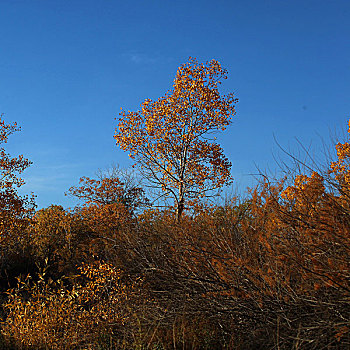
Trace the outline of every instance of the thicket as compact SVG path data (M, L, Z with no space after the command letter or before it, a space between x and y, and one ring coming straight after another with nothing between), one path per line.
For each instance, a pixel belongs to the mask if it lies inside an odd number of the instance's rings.
M1 349L12 349L348 349L350 345L349 269L350 265L350 144L345 142L336 144L337 156L322 173L315 170L274 181L264 178L243 201L231 200L222 205L207 205L190 215L185 213L179 223L173 210L146 208L147 202L142 187L132 186L116 176L93 179L83 178L78 186L70 188L70 193L85 200L80 207L70 210L54 205L30 215L31 202L22 200L19 207L17 194L10 200L9 184L1 194L8 206L1 206Z
M156 101L146 100L138 112L123 112L115 137L118 144L130 153L162 198L173 199L173 204L162 208L152 205L144 189L130 174L117 170L101 174L95 179L83 177L78 185L70 188L67 193L80 199L82 204L70 210L56 204L36 211L33 197L19 196L17 189L24 183L19 176L31 163L22 156L13 158L0 147L0 340L0 349L21 350L62 349L233 349L305 349L350 349L350 121L348 140L336 144L336 157L325 166L316 163L302 164L297 160L295 170L290 168L285 177L273 180L265 175L244 199L229 199L223 204L206 201L223 185L230 183L230 163L210 133L225 129L235 112L233 95L221 96L218 90L219 79L226 79L227 73L216 60L202 65L192 59L180 67L174 82L174 89ZM17 124L6 124L0 117L0 144L6 144L9 135L18 130Z

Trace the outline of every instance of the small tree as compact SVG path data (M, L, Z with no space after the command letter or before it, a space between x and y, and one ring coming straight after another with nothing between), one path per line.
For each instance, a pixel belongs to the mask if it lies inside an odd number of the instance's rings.
M115 133L116 142L140 167L141 172L153 188L162 189L162 196L174 198L177 217L178 222L184 210L197 204L200 198L204 197L232 181L230 173L231 164L224 154L223 150L214 138L210 138L209 135L226 128L230 123L232 117L235 113L235 104L237 100L232 93L225 95L219 95L218 86L222 80L227 78L227 70L222 68L219 62L213 60L203 64L198 63L196 59L190 58L188 63L181 65L177 72L172 89L164 96L155 101L147 99L141 105L141 110L134 112L122 110L118 126Z
M141 185L132 172L119 168L119 166L114 166L105 171L99 170L97 173L97 179L91 179L87 177L80 177L79 186L71 186L66 194L80 199L84 201L84 206L97 205L107 205L115 203L119 203L125 206L132 213L143 207L148 205L148 201L142 188Z
M12 236L21 233L28 222L28 218L32 215L35 207L34 201L34 197L22 196L18 196L17 188L21 187L25 182L19 176L26 168L30 166L31 162L20 155L17 157L11 157L6 151L4 147L0 147L0 247L4 242L13 241ZM8 137L15 132L20 130L16 123L10 124L6 124L2 118L4 114L0 114L0 145L8 143Z

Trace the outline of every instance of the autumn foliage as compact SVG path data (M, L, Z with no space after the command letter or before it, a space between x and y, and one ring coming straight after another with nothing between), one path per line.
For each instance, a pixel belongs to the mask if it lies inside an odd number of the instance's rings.
M23 183L18 176L30 163L22 157L12 158L1 148L2 175L0 196L7 204L0 207L1 259L1 324L0 349L233 349L308 349L350 349L350 123L347 140L336 145L334 157L324 168L313 162L288 169L287 176L273 178L265 176L242 199L234 198L213 202L205 201L205 196L230 181L230 165L216 141L201 139L207 132L220 130L228 125L234 112L232 95L219 96L216 81L226 77L226 72L215 60L203 65L193 59L187 64L180 67L172 91L157 101L146 101L139 112L123 112L115 137L119 145L130 152L144 174L152 176L153 183L174 199L175 204L164 207L151 206L145 195L150 193L138 182L130 181L120 173L105 173L94 178L82 177L79 184L70 188L67 193L81 200L75 208L66 209L56 204L34 212L30 198L19 196L15 189ZM18 127L1 122L0 131L3 144Z
M141 109L135 112L123 111L114 136L117 143L124 151L128 151L131 158L135 160L145 178L156 188L161 189L163 196L174 198L178 222L184 210L192 207L209 192L219 189L231 181L230 169L231 164L224 154L223 150L214 138L210 139L210 135L215 132L225 130L235 112L235 104L237 100L232 93L227 95L220 95L218 87L222 80L227 79L227 72L215 59L202 65L194 59L190 59L188 63L182 65L178 70L171 90L164 96L155 101L148 99L141 104Z
M9 297L4 307L7 312L7 321L3 329L3 334L13 341L18 347L28 347L38 349L48 348L53 349L62 349L82 348L88 346L97 339L108 342L110 336L126 323L129 317L129 312L125 307L125 301L133 297L134 285L127 285L121 281L121 272L110 264L96 263L89 266L84 265L79 268L80 274L74 278L80 277L80 281L76 281L71 288L67 288L62 281L45 280L45 271L40 272L38 280L33 282L28 276L25 280L19 280L17 288L8 291ZM24 315L23 319L17 316Z
M20 196L17 191L24 183L20 176L23 171L32 163L21 155L13 157L5 151L5 147L10 135L20 130L16 123L8 124L3 120L3 114L0 117L0 209L0 276L4 276L9 265L15 266L15 263L19 261L23 255L22 253L26 250L26 241L27 235L26 230L29 224L35 208L34 195L24 196Z
M22 197L17 194L17 189L22 186L24 182L19 176L31 163L21 155L17 157L11 157L2 146L0 149L0 244L16 239L26 225L34 207L33 197ZM1 115L0 118L0 145L8 143L8 137L15 132L20 130L16 123L10 124L6 124Z

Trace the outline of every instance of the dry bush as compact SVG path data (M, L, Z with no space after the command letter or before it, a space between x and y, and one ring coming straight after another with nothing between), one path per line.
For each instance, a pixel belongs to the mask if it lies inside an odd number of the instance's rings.
M108 264L100 263L94 266L84 264L80 269L80 282L76 281L70 289L61 281L54 282L51 280L45 281L45 272L39 275L39 280L35 282L31 281L29 275L25 281L20 280L17 288L8 291L8 299L4 307L7 314L2 330L3 335L8 345L14 345L21 349L98 349L105 346L113 345L116 340L123 341L123 333L121 329L125 326L130 313L127 307L129 301L131 302L136 289L136 283L128 284L121 281L121 271Z
M265 177L244 201L232 200L224 205L204 206L191 217L184 212L179 223L176 219L176 213L170 210L146 210L135 217L122 202L104 203L90 203L70 214L70 221L66 219L67 213L54 210L48 217L42 216L35 232L54 238L65 239L63 245L55 241L47 246L65 246L67 232L73 233L70 242L76 242L67 251L78 257L76 251L84 250L86 257L93 255L104 259L108 264L84 265L80 275L69 287L62 282L53 282L42 277L36 282L22 281L16 289L11 290L5 308L7 315L2 332L7 342L21 347L68 349L76 348L139 349L348 349L350 345L350 253L350 144L337 144L337 158L326 171L295 172L291 178L272 181ZM142 284L126 283L118 268L133 280L142 275ZM46 240L38 238L38 246L46 247ZM90 181L92 191L103 189Z
M233 202L225 206L203 209L194 219L184 216L181 224L174 224L174 215L170 212L149 211L140 216L137 229L133 233L133 238L125 241L133 259L125 263L125 268L135 268L144 275L152 295L167 312L160 322L158 329L172 330L180 313L185 319L198 318L210 319L212 329L220 329L219 336L215 337L217 347L230 346L237 348L319 349L325 347L345 350L349 345L350 314L349 299L349 215L347 198L338 191L330 192L322 176L315 172L308 175L296 175L292 184L282 180L274 184L266 181L251 192L250 198L241 203ZM189 347L191 340L187 338L185 346ZM153 315L150 308L147 315Z

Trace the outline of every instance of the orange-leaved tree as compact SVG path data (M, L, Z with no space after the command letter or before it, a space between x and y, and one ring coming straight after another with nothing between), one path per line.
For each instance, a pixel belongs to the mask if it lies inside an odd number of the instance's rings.
M34 198L25 196L22 197L18 195L17 188L23 185L24 181L18 176L32 163L21 155L17 157L11 157L2 146L0 148L0 246L6 241L7 243L13 235L17 235L22 232L27 222L27 218L33 213L34 206ZM1 113L0 118L0 144L6 144L10 135L19 130L16 123L8 124L2 119L3 115Z
M93 179L86 177L80 177L79 186L73 186L68 190L68 194L85 201L85 207L93 204L106 205L117 203L124 205L129 211L133 212L139 208L147 204L148 200L145 196L142 188L136 185L132 180L126 179L126 181L115 176L110 177L102 175L97 179Z
M143 175L152 187L162 190L162 196L173 197L177 216L179 222L184 210L196 205L200 198L207 196L232 181L230 173L231 164L224 154L220 145L210 135L227 127L235 113L235 104L237 100L232 93L225 95L219 93L218 86L227 76L227 70L221 67L220 63L214 59L201 65L195 58L190 58L188 62L180 66L177 72L172 89L156 101L147 98L141 105L141 110L135 112L127 111L121 111L119 122L114 135L116 142L124 151L128 151L131 158L135 160Z
M81 207L75 207L75 214L82 219L83 223L87 226L90 233L91 243L89 250L95 255L106 258L108 256L115 255L116 242L120 240L124 233L128 231L135 215L137 211L148 203L143 190L138 184L132 173L117 168L113 168L105 173L101 172L97 175L98 179L93 179L86 177L82 177L78 186L74 186L70 188L67 194L74 196L84 201Z

